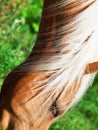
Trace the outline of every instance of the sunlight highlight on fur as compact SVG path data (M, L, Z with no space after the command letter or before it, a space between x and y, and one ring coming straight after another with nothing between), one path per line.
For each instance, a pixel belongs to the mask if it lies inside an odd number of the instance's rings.
M57 93L59 94L63 89L64 91L65 96L67 92L71 87L77 79L78 87L77 92L74 96L73 100L70 105L71 106L80 99L80 98L87 89L88 87L92 82L96 74L96 73L92 74L84 75L84 72L87 65L88 64L95 61L98 61L98 53L97 55L98 48L97 44L98 34L98 16L97 18L98 12L98 1L92 0L81 0L80 5L78 6L83 6L91 3L91 5L87 8L80 12L75 14L73 17L73 13L70 17L65 14L66 20L67 21L62 21L62 19L58 21L57 26L58 27L56 30L58 35L52 39L48 38L43 40L43 42L38 44L40 45L44 43L45 44L48 42L53 42L54 46L58 49L59 47L58 53L53 55L49 54L46 54L50 51L51 53L51 50L47 50L47 53L43 56L43 60L37 61L36 58L40 57L40 55L36 55L35 61L31 61L30 57L27 63L23 64L19 69L20 73L24 72L29 69L31 68L32 69L33 67L33 74L35 69L35 74L37 74L38 73L42 75L48 75L46 74L50 75L44 80L35 81L36 84L41 84L41 87L38 87L39 90L42 89L44 90L38 95L44 95L44 93L49 92L51 93L50 97ZM77 2L75 4L79 3L75 0L65 0L60 3L61 2L58 2L52 6L50 7L54 9L54 10L63 7L61 6L66 6L66 7L73 2ZM47 36L53 33L52 31L51 31L47 33L42 30L39 34L40 38L42 36ZM85 2L82 5L82 1L87 1ZM48 10L49 7L48 7L44 10ZM48 16L44 16L45 18L50 17ZM73 6L73 8L77 8L75 7ZM36 49L35 52L33 53L36 53ZM55 29L55 24L54 27Z

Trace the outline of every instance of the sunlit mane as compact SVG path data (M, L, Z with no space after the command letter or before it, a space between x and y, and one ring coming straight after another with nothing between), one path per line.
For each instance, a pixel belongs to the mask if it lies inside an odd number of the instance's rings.
M73 88L71 93L69 94L73 93L73 100L69 107L79 100L79 99L83 94L86 90L92 81L96 73L92 74L84 75L84 72L87 65L88 64L97 60L98 60L97 54L98 46L97 44L98 40L98 1L92 0L80 0L80 4L77 0L72 0L61 0L61 2L59 1L54 4L54 5L49 6L45 9L46 13L47 11L51 13L53 9L54 13L56 14L53 14L56 18L54 18L54 31L56 31L56 34L54 34L52 28L51 31L45 31L50 29L51 28L49 25L46 30L45 28L41 30L38 36L39 37L47 37L46 39L38 40L36 44L40 47L35 47L35 48L32 54L33 55L34 55L33 61L31 57L24 64L18 68L18 72L22 73L28 70L28 69L32 72L36 74L46 75L48 77L43 80L36 81L35 80L36 84L41 84L42 85L36 89L43 89L43 91L39 94L42 94L46 92L50 93L50 97L56 93L59 95L62 91L66 95L67 91L76 83L77 84L73 87L76 87L77 94L75 96L73 90ZM56 52L57 53L52 54L53 52L52 48L48 49L44 53L44 49L42 48L42 44L46 44L50 42L51 44L52 42ZM57 11L58 9L62 10L58 12L60 13L65 13L66 21L59 19L59 15ZM46 19L50 17L49 15L43 15ZM55 22L56 23L57 16L59 20L58 21L56 26ZM72 95L69 95L69 99L66 100L70 100L71 96ZM74 10L79 7L80 10ZM82 4L81 4L83 1L87 1ZM53 34L53 37L49 37ZM31 71L32 69L33 67L33 71ZM85 5L85 8L81 8L84 7Z

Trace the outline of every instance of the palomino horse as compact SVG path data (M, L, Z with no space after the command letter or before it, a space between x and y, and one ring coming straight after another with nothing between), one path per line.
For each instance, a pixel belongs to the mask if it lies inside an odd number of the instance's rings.
M43 10L41 22L37 40L36 44L32 52L28 58L24 63L19 66L8 75L2 87L0 95L0 121L4 129L5 130L47 130L51 123L65 112L74 104L79 100L90 84L94 78L98 69L98 44L97 46L98 38L98 0L45 0Z

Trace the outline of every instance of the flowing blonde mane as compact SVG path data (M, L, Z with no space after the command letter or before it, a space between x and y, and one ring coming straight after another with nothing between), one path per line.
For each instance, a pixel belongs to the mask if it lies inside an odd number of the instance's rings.
M27 62L20 66L18 71L22 73L31 68L33 68L33 73L41 75L49 75L44 80L34 81L42 86L37 89L43 89L43 91L39 94L45 94L43 93L47 92L51 93L49 97L51 97L53 94L58 93L58 96L62 89L66 96L66 93L76 81L78 85L75 86L79 88L78 89L76 95L74 95L73 100L70 106L79 100L80 98L86 90L91 83L95 76L95 72L94 74L84 75L84 72L87 65L88 64L97 60L98 58L97 52L98 48L97 42L98 36L98 16L97 18L98 12L98 1L92 0L81 0L80 5L78 1L74 0L62 0L61 2L57 2L53 5L48 6L46 7L44 12L45 12L43 17L47 19L48 18L50 17L46 12L52 13L51 12L53 9L55 12L54 16L60 17L58 13L65 13L66 21L64 21L60 19L57 24L58 25L54 24L54 30L56 30L56 35L55 33L53 38L47 38L43 40L39 40L37 44L40 47L34 47L37 48L33 50L33 55L36 57L32 60L31 56L28 58ZM38 37L49 37L52 33L53 35L53 29L49 32L44 30L48 30L52 27L48 26L47 29L42 29L39 33ZM56 53L52 55L53 52L51 48L48 50L44 52L44 48L41 48L42 44L47 44L47 42L49 43L53 42L54 49L55 47L57 53ZM78 7L81 9L74 13L75 8L79 8ZM69 13L72 9L72 13L70 16ZM59 12L56 11L61 8L62 8ZM54 23L57 21L54 17ZM40 55L40 54L42 50L43 55ZM64 11L62 7L66 9ZM86 7L83 10L82 7ZM87 1L85 2L82 4L83 1ZM42 57L42 59L40 58L38 57Z

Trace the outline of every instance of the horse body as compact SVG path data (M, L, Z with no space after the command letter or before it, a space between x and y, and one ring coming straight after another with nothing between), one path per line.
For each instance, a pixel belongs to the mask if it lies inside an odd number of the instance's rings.
M56 0L45 0L43 10L41 22L37 40L36 44L33 50L30 55L25 62L12 71L7 77L2 87L0 95L0 121L4 129L5 130L47 130L51 123L65 112L74 104L78 101L91 83L95 76L98 69L98 45L97 47L98 31L98 0L60 0L62 1Z

